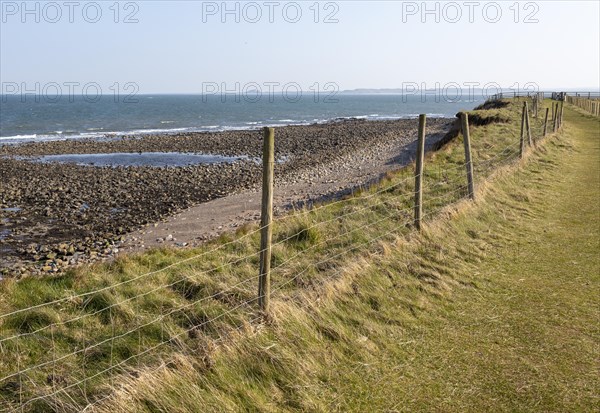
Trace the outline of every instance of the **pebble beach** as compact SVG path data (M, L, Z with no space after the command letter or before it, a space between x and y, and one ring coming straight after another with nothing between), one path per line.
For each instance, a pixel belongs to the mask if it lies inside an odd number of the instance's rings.
M261 130L190 133L35 142L0 146L0 256L0 270L3 277L18 277L60 272L66 268L86 262L109 259L120 252L134 233L197 205L241 193L256 193L260 190L262 137ZM275 189L295 187L294 195L280 200L276 207L283 211L295 202L306 203L313 199L333 198L349 188L370 182L386 171L406 164L410 159L405 152L417 137L417 121L413 119L374 121L347 119L327 123L276 128ZM454 124L453 119L436 118L428 120L428 140L440 140ZM188 246L190 242L178 244Z

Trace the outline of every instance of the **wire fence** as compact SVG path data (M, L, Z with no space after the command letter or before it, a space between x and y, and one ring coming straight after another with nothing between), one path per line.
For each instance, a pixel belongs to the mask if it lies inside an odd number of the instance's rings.
M488 100L493 101L512 98L516 99L527 98L532 98L537 96L541 99L564 100L568 97L573 97L585 99L600 99L600 91L565 91L561 92L551 91L542 91L532 90L530 91L503 91L490 96Z
M199 253L162 263L146 263L140 258L133 272L115 270L95 280L95 284L70 285L61 276L49 279L50 292L39 287L46 281L32 280L28 305L19 306L8 298L0 302L0 352L0 412L61 411L90 411L101 404L109 402L114 391L114 381L120 376L134 376L143 370L146 375L166 367L166 359L176 354L196 353L200 335L216 345L242 332L252 332L270 317L256 305L262 297L256 294L256 284L265 274L258 270L259 256L267 250L257 246L267 226L274 228L275 242L268 242L272 266L268 275L273 281L273 289L267 291L273 298L284 299L299 291L325 284L343 275L349 258L369 257L378 243L391 242L415 231L415 200L421 190L423 214L419 218L426 221L439 215L442 210L455 207L470 196L465 173L465 161L457 157L425 165L423 173L415 173L408 167L371 188L349 197L285 215L228 241L206 245ZM519 137L518 124L498 125L502 139L492 145L479 145L479 136L473 140L472 169L477 182L486 178L501 166L510 164L522 158L525 139L523 124ZM527 107L523 111L535 142L543 138L549 117L530 119ZM309 306L315 303L306 298L299 306ZM417 178L422 182L421 188L416 187Z
M591 114L595 116L600 116L600 96L589 96L583 97L566 95L566 102L576 106Z

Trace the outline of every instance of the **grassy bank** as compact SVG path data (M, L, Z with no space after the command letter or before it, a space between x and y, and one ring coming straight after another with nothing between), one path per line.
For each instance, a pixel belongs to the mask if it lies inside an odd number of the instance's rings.
M592 253L598 246L598 228L585 223L598 218L598 121L566 110L567 125L561 134L548 138L524 164L517 163L520 106L516 101L509 106L472 113L481 125L471 130L479 199L476 204L460 201L465 192L462 144L456 140L427 159L424 196L428 225L420 236L410 226L413 183L411 168L392 174L380 185L348 199L286 217L275 226L273 315L265 321L255 310L258 234L253 226L194 251L160 251L121 259L110 265L85 268L57 277L4 282L0 303L2 317L0 376L0 400L7 408L25 404L24 411L78 411L87 405L99 411L487 411L586 411L598 401L592 397L598 389L596 366L598 262ZM541 119L532 119L534 136L540 136Z

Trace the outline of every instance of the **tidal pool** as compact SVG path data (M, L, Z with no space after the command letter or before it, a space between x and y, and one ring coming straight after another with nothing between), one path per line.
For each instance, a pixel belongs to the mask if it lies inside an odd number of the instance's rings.
M109 153L87 154L71 154L47 155L36 157L20 157L20 159L38 162L49 163L72 163L83 166L97 166L101 167L106 166L117 167L121 166L130 167L144 166L157 167L178 167L205 164L230 163L250 158L243 156L233 157L220 155L171 152L143 152L139 153Z

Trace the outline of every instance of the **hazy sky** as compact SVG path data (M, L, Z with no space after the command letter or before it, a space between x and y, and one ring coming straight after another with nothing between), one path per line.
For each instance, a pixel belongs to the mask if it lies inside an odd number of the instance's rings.
M222 2L181 1L152 1L120 2L115 8L114 1L74 2L68 7L64 2L29 2L25 11L21 2L1 0L2 17L0 32L0 75L3 85L16 83L32 89L37 81L42 86L54 82L63 85L67 82L96 82L105 88L118 83L121 90L128 81L139 85L139 93L198 93L211 82L231 88L255 82L264 86L265 82L296 83L306 90L316 83L334 82L340 89L401 87L404 82L425 82L428 87L455 81L459 84L495 82L507 88L535 81L542 89L565 88L598 88L600 80L600 1L547 1L525 2L429 2L425 6L431 13L422 16L423 2L346 1L324 2L231 2L226 6L233 13L222 15Z

